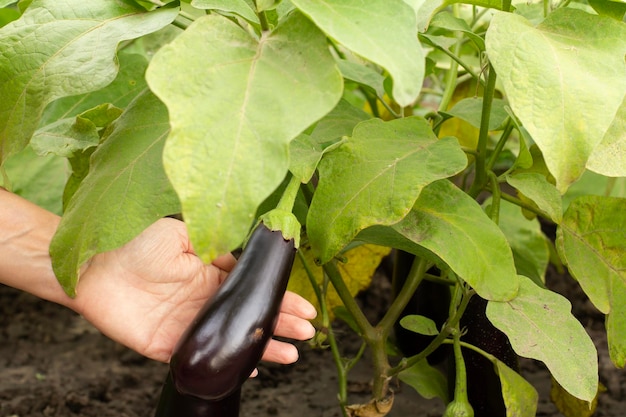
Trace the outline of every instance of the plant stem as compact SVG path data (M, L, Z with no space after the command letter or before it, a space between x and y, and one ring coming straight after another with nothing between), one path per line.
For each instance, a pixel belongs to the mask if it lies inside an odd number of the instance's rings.
M536 207L517 198L506 193L502 193L500 197L504 200L514 204L535 214L547 220L552 221L550 217L542 211Z
M464 404L470 407L467 389L467 375L465 363L463 356L460 342L461 332L457 325L455 330L453 333L453 348L455 363L455 379L454 402ZM473 416L473 412L469 415Z
M487 81L483 97L481 121L477 149L477 154L475 158L475 169L476 173L474 182L470 188L469 195L476 198L487 182L486 161L486 156L489 133L489 125L493 100L495 92L496 78L496 74L491 65L489 64L487 77Z
M369 343L369 341L375 338L375 331L350 293L341 276L341 274L335 263L331 261L323 265L324 270L347 310L354 319L365 341Z
M500 203L502 194L496 175L492 171L488 171L488 175L490 179L491 188L492 194L492 202L490 212L490 218L495 222L493 223L499 224Z
M510 117L507 120L504 130L486 165L486 171L492 170L498 157L502 151L508 140L514 128L514 125Z
M338 399L342 410L344 410L344 417L347 417L345 410L345 406L347 403L347 374L350 368L344 365L334 334L330 321L325 296L327 288L327 279L324 280L323 288L321 289L317 282L313 273L301 251L298 251L297 254L301 262L318 301L319 302L323 328L326 329L328 341L337 372L338 384Z
M427 263L425 259L421 258L415 258L412 265L405 282L400 291L397 295L389 308L377 326L377 327L381 329L385 338L393 328L394 325L399 318L403 310L409 302L425 275Z
M171 25L183 30L186 30L190 24L185 21L185 22L177 18L175 20L171 22Z
M254 0L254 3L257 15L258 16L262 31L269 31L270 29L269 25L265 11L258 11L258 9L257 0Z
M378 326L375 328L371 325L359 307L347 288L335 263L329 262L323 266L324 270L334 287L347 310L355 321L365 342L372 349L372 363L374 370L374 377L372 391L373 398L376 400L381 400L387 397L390 377L388 374L390 367L386 351L386 336L384 330Z

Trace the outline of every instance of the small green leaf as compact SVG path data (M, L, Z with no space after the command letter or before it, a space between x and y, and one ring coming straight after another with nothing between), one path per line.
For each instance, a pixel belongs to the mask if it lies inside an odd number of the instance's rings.
M500 360L495 360L495 370L499 376L502 388L502 394L507 412L506 417L536 417L538 398L538 394L533 386L516 372L510 368Z
M557 247L569 269L597 309L608 315L607 320L607 329L611 358L617 366L622 367L626 364L626 343L623 336L626 331L626 272L626 234L626 198L587 196L572 201L557 232Z
M259 19L254 10L254 5L251 1L245 0L192 0L190 5L198 9L213 10L217 10L221 12L232 13L239 15L250 22L259 23Z
M123 109L139 94L144 91L147 86L144 75L148 62L145 56L137 54L130 54L123 51L118 53L119 71L114 81L102 89L93 92L80 95L61 98L51 103L46 108L42 117L41 126L66 118L74 117L83 112L104 103L109 103L116 107Z
M433 336L438 334L439 332L435 323L433 320L427 317L419 315L410 315L403 317L400 321L401 326L406 329L419 334Z
M613 122L617 111L624 99L626 84L624 56L626 52L626 25L610 18L594 15L573 8L559 8L550 14L539 26L535 27L523 17L512 13L496 13L489 27L486 37L487 52L501 82L512 109L542 151L547 165L556 180L558 190L562 193L583 173L588 160Z
M122 110L109 104L104 104L88 110L73 118L62 119L36 131L31 141L31 145L36 152L40 155L45 155L51 153L65 157L72 157L76 153L98 145L100 138L99 129L103 128L107 126L120 116Z
M345 101L341 100L334 109L320 120L309 134L301 134L290 143L290 171L304 183L308 183L313 175L323 155L341 145L341 138L352 134L354 127L360 122L372 117L368 114Z
M444 375L437 369L428 364L427 360L422 360L411 367L404 370L398 374L398 378L403 382L412 387L423 397L427 399L439 398L446 402L448 401L448 382Z
M541 225L537 219L528 220L522 213L522 210L517 206L506 201L500 201L500 218L499 225L507 239L512 250L516 268L519 275L523 275L530 278L537 284L543 286L550 255L547 240L541 229Z
M345 79L367 87L374 91L378 97L384 97L385 93L384 84L384 76L369 66L343 59L337 61L338 66L342 74Z
M518 278L511 250L502 231L485 213L477 202L447 180L433 182L424 188L410 213L401 221L391 227L372 227L359 234L358 239L368 242L400 249L432 259L434 255L441 260L474 288L481 297L490 300L510 300L518 293Z
M45 106L57 98L84 93L102 88L115 78L117 71L115 60L116 47L120 41L136 38L159 29L172 21L178 13L178 8L162 8L149 13L128 3L103 0L69 0L61 2L54 0L40 0L34 2L19 19L0 29L0 39L4 40L0 47L0 135L0 164L11 154L24 148L37 128Z
M50 248L54 272L65 291L70 295L74 295L80 267L95 254L115 249L128 242L156 220L167 215L180 212L179 201L164 172L162 164L162 151L169 128L167 108L152 94L147 92L137 97L115 123L107 138L92 155L91 164L92 168L69 203Z
M341 98L343 86L341 76L328 49L325 36L299 12L291 13L274 31L256 37L226 17L214 14L197 19L189 28L171 43L160 49L149 65L146 77L151 88L168 106L172 128L164 153L165 168L181 200L185 219L195 251L207 262L236 248L246 236L257 208L281 183L288 169L288 143L310 125L332 110Z
M424 186L439 179L450 177L465 168L467 159L454 138L437 140L425 119L416 116L387 122L377 119L362 122L356 126L352 137L348 139L338 148L326 154L319 165L320 179L308 213L307 228L311 244L323 263L327 262L351 241L359 231L374 225L391 225L401 220L411 209Z
M583 400L591 402L595 396L598 388L598 365L596 348L584 328L571 314L571 305L567 299L551 291L541 288L525 277L521 277L518 297L505 302L489 301L486 312L488 319L499 329L507 335L513 348L518 355L544 362L556 380L571 394Z
M477 128L480 128L482 116L482 98L465 98L456 103L452 108L444 113L459 118L468 122L473 126ZM505 102L500 99L494 99L492 105L492 110L489 122L489 130L493 131L502 129L507 118L508 118L508 114L505 108Z
M562 221L562 212L563 214L561 195L553 184L549 183L544 175L532 172L520 173L507 176L506 179L507 183L518 190L523 195L533 201L540 210L549 216L551 220L558 224Z
M6 7L15 3L17 3L17 0L0 0L0 8L2 8Z
M402 106L407 106L414 102L420 92L424 75L424 53L417 39L417 25L415 13L404 0L369 0L366 8L361 0L345 0L340 2L327 0L310 1L306 0L291 0L294 5L313 20L317 26L329 36L357 54L386 69L393 79L393 99Z

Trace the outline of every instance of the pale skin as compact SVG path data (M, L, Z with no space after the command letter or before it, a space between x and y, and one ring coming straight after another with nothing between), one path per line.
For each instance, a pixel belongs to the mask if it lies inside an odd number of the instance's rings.
M194 253L183 222L167 218L159 220L126 245L118 249L97 255L81 268L76 298L71 298L65 294L54 275L49 254L49 245L60 221L60 217L0 188L0 282L70 308L83 316L104 334L143 355L158 361L168 362L175 344L201 307L216 291L236 262L230 254L220 257L207 266ZM313 338L315 331L309 320L316 316L315 307L295 293L287 292L282 304L275 335L298 340ZM298 357L297 349L292 344L271 339L262 360L285 364L294 363Z

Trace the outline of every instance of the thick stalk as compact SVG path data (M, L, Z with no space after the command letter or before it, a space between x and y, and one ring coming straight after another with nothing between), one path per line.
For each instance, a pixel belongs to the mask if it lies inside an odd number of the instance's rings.
M365 341L368 343L376 337L374 329L365 316L348 289L344 282L340 272L335 263L331 261L323 266L324 271L327 275L349 314L351 315Z
M345 417L345 406L347 403L347 375L348 369L344 365L334 334L330 321L325 297L327 285L326 284L322 290L319 286L303 254L298 250L297 255L302 263L308 278L317 298L320 308L322 323L323 328L327 330L327 336L333 359L337 370L338 386L339 390L338 394L338 398Z
M387 397L389 380L388 371L390 367L385 347L386 338L383 331L378 327L374 328L369 322L347 288L335 263L330 262L324 265L324 269L334 287L347 310L355 321L365 342L372 349L372 363L374 370L374 377L372 393L375 400L382 400Z
M477 154L475 158L475 179L469 191L469 195L476 198L487 182L487 168L486 159L487 147L489 136L489 124L495 90L496 80L496 74L491 65L488 68L487 80L484 92L482 107L481 123L479 133L477 149Z
M270 30L269 24L267 18L265 11L258 11L257 1L255 0L254 1L255 8L257 11L257 16L258 16L262 31L266 32Z
M404 284L386 313L377 326L383 333L383 337L386 338L399 318L403 310L410 301L418 286L424 278L427 267L427 262L422 258L416 258L412 265L406 280Z

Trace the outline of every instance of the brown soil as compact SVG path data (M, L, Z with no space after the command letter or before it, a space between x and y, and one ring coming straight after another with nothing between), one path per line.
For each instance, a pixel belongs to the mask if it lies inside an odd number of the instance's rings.
M68 310L0 285L0 417L152 417L167 369L166 365L149 360L107 339L82 318ZM293 366L261 365L259 377L244 384L241 416L248 417L274 416L285 417L337 417L341 415L337 404L335 368L329 351L314 350L305 343L299 345L302 359ZM623 370L615 369L608 357L602 316L591 305L571 278L553 273L548 282L553 289L567 296L574 304L574 313L586 327L599 348L600 379L608 390L600 396L596 417L614 417L626 415L626 376ZM442 416L443 405L440 400L423 400L408 386L400 385L395 388L397 400L389 417L424 416ZM541 364L530 360L522 360L522 373L537 389L541 396L537 416L562 416L549 400L550 376ZM349 396L351 402L363 402L368 400L370 370L366 358L349 373ZM370 314L375 316L384 310L389 288L384 279L378 279L369 291L360 297ZM340 326L338 330L339 343L348 357L359 344L350 331Z

